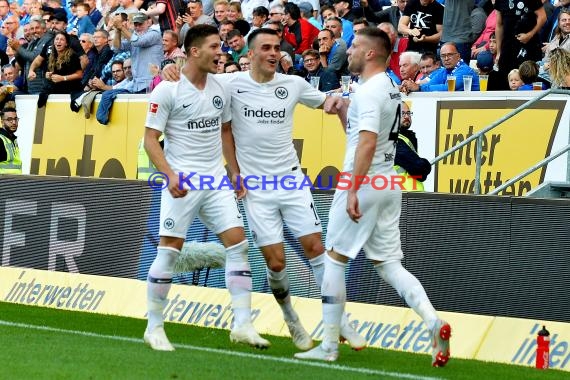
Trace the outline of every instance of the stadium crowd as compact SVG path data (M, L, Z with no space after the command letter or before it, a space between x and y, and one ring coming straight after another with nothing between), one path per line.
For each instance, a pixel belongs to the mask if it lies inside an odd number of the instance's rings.
M314 0L304 1L232 0L60 0L0 0L0 60L2 71L0 101L12 100L15 94L40 94L40 107L50 94L70 93L77 102L74 110L79 111L84 94L92 92L111 91L118 93L149 93L161 80L161 70L167 63L175 63L181 67L186 59L182 46L187 31L195 25L208 24L218 27L223 53L218 66L219 73L249 70L247 37L255 28L268 27L277 31L281 39L281 57L277 72L302 76L310 83L312 77L320 78L317 85L320 91L339 91L341 76L348 75L347 51L356 33L365 26L376 25L390 36L393 48L389 63L389 73L402 92L463 91L463 76L471 76L471 90L505 90L527 89L533 82L542 81L542 87L569 87L567 65L558 65L555 78L551 74L551 55L555 49L570 50L570 0ZM484 85L479 84L479 75L484 75ZM447 82L455 78L455 86ZM358 77L352 72L354 84ZM521 70L528 75L520 78Z

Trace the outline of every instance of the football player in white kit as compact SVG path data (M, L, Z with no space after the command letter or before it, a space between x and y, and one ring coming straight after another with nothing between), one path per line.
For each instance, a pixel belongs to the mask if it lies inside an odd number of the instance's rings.
M278 74L276 70L280 57L280 40L276 31L262 27L252 32L248 38L250 71L219 76L231 98L232 121L223 125L222 135L224 154L234 181L239 177L248 180L239 187L249 189L243 200L250 228L256 244L261 250L266 261L268 282L277 301L281 308L294 343L299 349L306 350L313 346L313 341L302 325L291 303L289 292L289 281L285 266L285 254L283 244L283 220L299 240L313 271L317 285L321 288L324 268L324 248L321 241L321 224L309 188L286 190L279 179L288 176L298 185L304 177L293 144L292 132L294 107L299 103L315 108L325 105L332 110L342 101L337 97L328 97L316 90L300 77ZM348 320L343 313L340 336L347 341L357 351L366 347L366 340L348 325ZM174 65L167 65L162 72L166 80L178 80L178 72Z
M188 228L196 216L213 232L217 234L226 249L226 284L231 296L234 324L230 336L231 340L246 343L262 348L269 346L269 342L258 335L251 323L251 293L252 283L251 272L247 258L248 244L245 236L242 218L238 210L233 189L229 186L222 190L200 189L200 174L215 178L213 185L216 189L225 175L222 158L221 129L222 123L230 119L229 100L222 85L216 80L217 62L221 54L219 34L217 28L207 25L199 25L190 29L184 41L187 61L181 72L181 79L176 82L161 82L151 94L147 116L144 141L146 151L159 172L167 175L168 187L162 191L160 219L160 241L155 259L150 268L147 281L148 322L143 340L155 350L168 351L174 350L165 333L163 325L163 314L172 280L174 266L184 242ZM159 137L165 133L165 147L163 152L159 144Z
M347 144L343 172L350 173L351 189L336 190L329 214L329 221L326 239L327 251L322 292L324 338L322 344L312 350L295 354L295 358L334 361L338 358L339 329L346 300L345 268L349 258L354 259L362 248L373 263L380 277L390 284L407 303L423 320L432 333L432 366L444 366L449 358L449 341L451 330L450 325L439 318L419 281L401 265L402 255L399 224L401 205L401 188L397 185L378 191L362 179L366 176L370 179L376 176L395 179L394 163L401 113L401 102L399 90L386 73L386 63L391 50L389 37L382 31L375 28L365 28L357 34L348 52L349 70L354 73L360 73L362 82L350 102L348 109L334 110L339 116L347 132Z
M328 97L315 89L301 77L275 73L280 57L280 41L276 31L264 27L252 32L248 38L249 56L251 63L250 71L224 77L231 97L232 121L224 125L222 134L224 154L234 181L239 176L247 181L248 192L243 199L250 229L255 242L262 252L267 265L267 279L276 300L280 306L294 343L299 349L308 350L313 346L312 339L302 325L291 303L283 240L283 221L298 239L311 266L318 286L322 286L322 277L324 266L324 248L321 241L321 224L309 188L290 190L280 179L287 177L297 184L301 183L304 177L293 143L292 133L294 109L298 103L314 108L320 107L327 103L332 110L343 101L337 97ZM356 350L366 347L366 340L349 327L346 316L342 324L341 335Z

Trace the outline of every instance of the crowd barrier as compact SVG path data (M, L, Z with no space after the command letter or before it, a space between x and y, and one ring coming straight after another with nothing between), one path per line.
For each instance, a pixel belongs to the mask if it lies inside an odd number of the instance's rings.
M113 107L108 125L100 125L93 115L87 120L82 112L74 113L69 109L69 96L55 95L50 97L46 107L37 110L35 96L20 96L17 100L21 120L18 135L25 174L53 175L136 179L138 145L142 136L147 108L147 95L119 95ZM568 143L570 136L570 114L567 96L553 95L522 112L488 134L484 139L481 177L483 193L487 193ZM415 94L407 99L413 112L413 130L417 133L420 154L427 159L432 159L516 108L536 94L532 92L478 92L474 93L445 93ZM341 170L345 147L345 137L338 119L321 111L298 106L294 115L294 142L303 170L315 181L318 176L334 176ZM426 191L472 194L475 174L475 141L438 164L425 183ZM502 195L523 195L545 181L566 181L569 159L564 155L503 191Z

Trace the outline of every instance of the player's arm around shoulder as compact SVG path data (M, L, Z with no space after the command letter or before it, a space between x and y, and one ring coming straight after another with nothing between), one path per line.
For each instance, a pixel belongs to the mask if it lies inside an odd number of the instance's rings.
M287 76L289 81L292 81L296 87L296 91L298 95L298 101L303 104L311 108L321 108L322 110L326 98L326 94L312 87L305 79L298 76Z

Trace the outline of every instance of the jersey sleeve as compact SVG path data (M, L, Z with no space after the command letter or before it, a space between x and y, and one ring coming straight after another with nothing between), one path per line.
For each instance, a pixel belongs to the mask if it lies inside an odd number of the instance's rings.
M173 83L169 82L161 82L152 92L149 100L145 126L154 129L164 132L170 112L173 106L172 87Z
M314 88L306 81L303 78L295 76L291 76L291 79L294 79L296 84L299 95L299 102L309 107L313 108L317 108L323 104L326 98L326 95Z
M358 131L369 131L378 134L381 117L381 108L382 110L381 100L378 94L373 94L368 91L359 91L354 94L354 98L353 102L358 105Z

